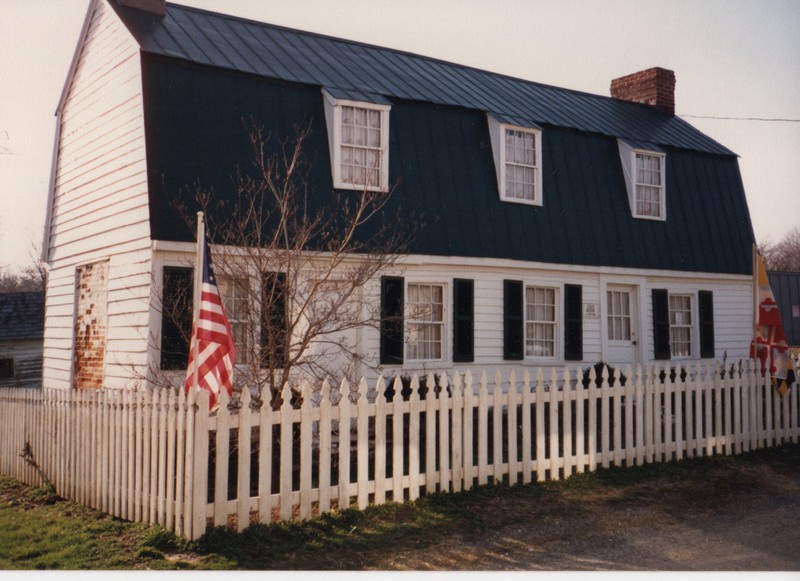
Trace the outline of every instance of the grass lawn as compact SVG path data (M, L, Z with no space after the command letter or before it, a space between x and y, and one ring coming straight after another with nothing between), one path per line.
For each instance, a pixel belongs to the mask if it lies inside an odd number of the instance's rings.
M800 464L800 445L789 445L732 457L712 457L630 468L614 468L571 477L565 481L513 486L484 486L462 494L439 494L421 498L414 503L390 504L361 511L352 509L326 515L304 523L253 525L241 534L216 527L194 543L183 542L161 528L125 522L59 498L50 490L29 488L7 478L0 479L0 569L207 569L354 570L395 568L396 558L446 543L471 542L485 533L530 523L532 519L567 518L589 514L587 510L619 503L661 503L692 508L699 502L725 503L726 495L762 482L768 487L771 474L795 472Z

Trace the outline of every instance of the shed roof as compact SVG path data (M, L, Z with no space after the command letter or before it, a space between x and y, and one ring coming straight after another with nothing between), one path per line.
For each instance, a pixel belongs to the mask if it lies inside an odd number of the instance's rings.
M405 52L278 26L169 3L165 17L123 7L112 1L112 5L144 52L273 79L324 87L334 94L355 95L375 95L450 106L457 106L488 112L502 119L515 119L520 124L545 124L610 136L721 155L736 155L678 117L659 113L649 106L542 84Z
M800 346L800 272L775 272L768 272L769 282L777 303L781 317L787 342L793 346Z
M31 339L39 339L43 338L44 322L44 292L17 292L13 293L0 293L0 341Z

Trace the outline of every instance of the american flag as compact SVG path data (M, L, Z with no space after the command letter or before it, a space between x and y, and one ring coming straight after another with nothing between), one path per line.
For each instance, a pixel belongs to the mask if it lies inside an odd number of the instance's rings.
M209 392L210 412L218 408L218 395L221 389L225 389L228 395L232 395L232 378L235 361L235 348L230 326L223 307L212 265L210 252L203 228L199 228L203 243L198 245L202 250L202 278L199 309L196 313L191 337L190 350L185 389L187 393L194 385Z

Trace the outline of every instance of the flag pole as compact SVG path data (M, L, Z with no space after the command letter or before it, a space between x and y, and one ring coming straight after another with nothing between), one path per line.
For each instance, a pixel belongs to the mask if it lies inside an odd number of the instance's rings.
M193 329L196 329L199 324L199 317L202 288L202 276L205 229L204 215L202 211L197 212L197 234L194 279L193 321ZM196 332L194 332L191 347L193 351L193 363L192 386L194 390L198 390L199 374L199 341L196 340Z

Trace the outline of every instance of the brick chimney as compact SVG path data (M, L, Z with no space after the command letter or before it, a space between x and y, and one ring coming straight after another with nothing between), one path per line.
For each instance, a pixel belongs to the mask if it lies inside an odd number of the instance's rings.
M669 115L674 115L675 103L674 99L675 75L673 71L658 67L655 67L612 80L610 90L612 97L632 102L642 103L655 107L659 112Z
M163 17L166 13L166 0L117 0L117 3L122 6L136 9L152 13Z

